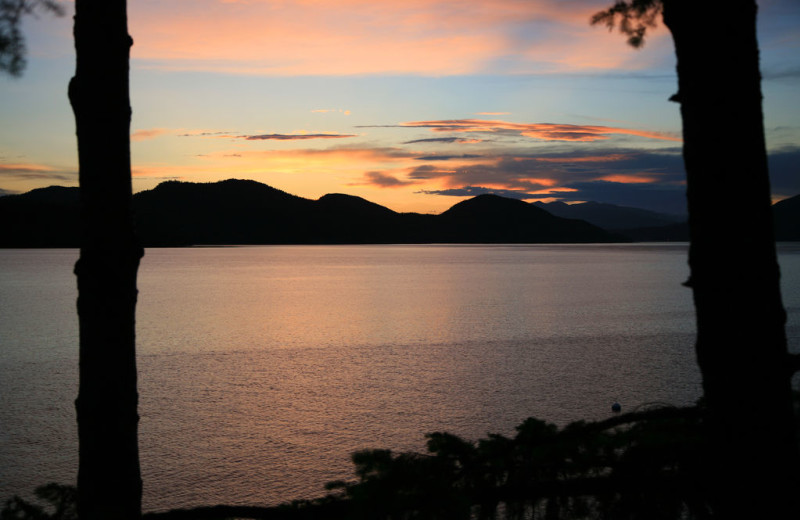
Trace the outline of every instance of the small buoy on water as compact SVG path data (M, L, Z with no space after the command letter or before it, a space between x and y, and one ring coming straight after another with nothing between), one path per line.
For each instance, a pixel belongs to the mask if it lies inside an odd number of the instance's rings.
M616 402L612 404L611 408L612 412L617 413L621 412L621 405L617 402Z

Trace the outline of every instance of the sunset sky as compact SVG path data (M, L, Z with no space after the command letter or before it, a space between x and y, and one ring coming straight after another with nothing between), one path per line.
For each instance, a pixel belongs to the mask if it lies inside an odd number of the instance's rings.
M205 182L229 178L252 179L312 200L330 192L357 195L399 211L439 212L468 197L488 191L525 200L598 201L675 213L684 211L679 106L666 100L676 91L675 59L668 31L659 26L640 51L628 47L623 36L588 24L591 15L612 2L603 0L129 0L129 30L134 39L131 67L133 190L149 190L166 179ZM74 121L65 92L73 71L72 2L64 1L68 15L58 19L45 15L25 21L29 65L21 78L0 77L0 191L14 193L51 185L78 185ZM765 116L774 199L800 194L800 0L761 0L759 24ZM737 128L712 128L708 132L737 132Z

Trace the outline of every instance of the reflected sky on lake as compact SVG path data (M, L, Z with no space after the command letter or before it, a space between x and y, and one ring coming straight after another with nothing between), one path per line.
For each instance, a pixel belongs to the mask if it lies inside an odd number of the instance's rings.
M685 245L575 246L346 246L148 249L139 274L138 341L141 404L140 447L145 488L144 508L154 510L218 503L267 504L324 494L323 483L353 475L349 454L361 448L423 449L425 432L446 430L475 440L489 432L507 433L531 415L560 424L609 416L611 402L620 401L626 411L653 401L690 405L701 393L693 349L693 311L690 291L680 285L688 276ZM0 447L0 495L25 492L47 481L73 482L77 453L72 402L77 392L77 331L75 311L74 251L0 251L0 326L2 399ZM791 348L800 348L800 248L791 248L781 255Z

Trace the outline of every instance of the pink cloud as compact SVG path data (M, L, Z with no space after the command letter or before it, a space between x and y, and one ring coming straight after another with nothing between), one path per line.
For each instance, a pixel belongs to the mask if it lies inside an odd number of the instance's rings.
M137 130L131 134L131 140L136 142L141 141L152 139L157 137L171 132L171 130L166 128L154 128L150 129L145 129Z
M584 163L613 162L623 160L629 158L629 156L624 154L609 154L602 156L593 156L571 157L537 157L536 160L541 162L564 163Z
M643 174L611 174L598 177L597 180L627 184L644 184L656 182L658 179L656 176Z
M313 113L340 113L344 115L348 116L352 113L351 112L350 110L342 109L315 109L310 111Z
M635 129L593 125L581 125L538 123L515 123L497 120L463 119L459 120L441 120L406 122L399 124L404 127L429 128L435 132L469 132L492 133L506 133L528 137L541 140L554 141L588 142L609 139L609 135L630 135L652 139L675 141L681 141L680 138L671 134Z

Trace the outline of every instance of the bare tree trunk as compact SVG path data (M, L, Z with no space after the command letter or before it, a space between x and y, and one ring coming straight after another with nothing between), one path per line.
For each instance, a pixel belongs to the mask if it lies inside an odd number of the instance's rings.
M80 338L80 388L76 403L79 439L78 505L80 520L140 519L142 485L139 466L137 431L138 426L135 336L136 274L143 251L134 236L131 209L132 198L129 135L131 114L128 85L129 51L132 41L127 33L126 0L76 0L74 32L76 52L76 73L69 85L69 96L76 119L79 161L82 231L80 258L75 267L78 283L78 307Z
M664 21L672 33L676 49L679 91L675 98L681 104L691 241L689 260L697 321L697 354L708 412L708 483L714 507L724 518L786 518L797 514L798 452L794 428L785 327L786 316L781 300L778 265L774 242L763 120L756 24L755 0L704 1L664 0Z

